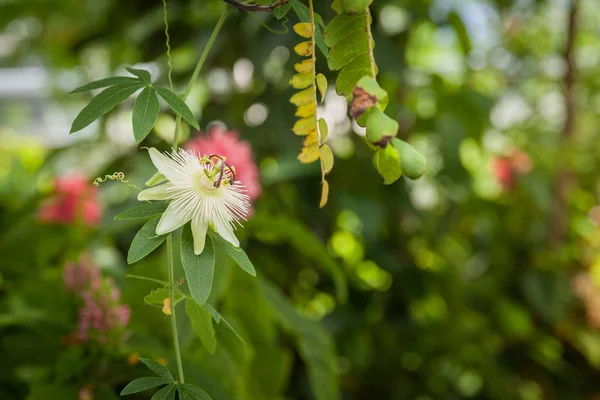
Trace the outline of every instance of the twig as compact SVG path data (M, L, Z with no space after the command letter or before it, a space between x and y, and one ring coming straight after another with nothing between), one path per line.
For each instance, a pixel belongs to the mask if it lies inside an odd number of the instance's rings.
M223 0L224 2L233 6L243 11L271 12L278 7L282 6L288 2L288 0L279 0L269 5L250 5L242 3L237 0Z
M567 35L563 56L566 66L566 71L563 80L563 84L565 107L565 121L561 133L561 147L564 147L575 132L575 123L576 109L573 90L575 78L576 68L573 55L575 38L577 31L577 24L579 0L571 0L569 4L569 9ZM567 232L567 221L568 217L567 196L572 183L573 178L566 168L559 168L553 185L552 210L551 214L552 222L550 234L550 241L553 246L561 245L565 240Z

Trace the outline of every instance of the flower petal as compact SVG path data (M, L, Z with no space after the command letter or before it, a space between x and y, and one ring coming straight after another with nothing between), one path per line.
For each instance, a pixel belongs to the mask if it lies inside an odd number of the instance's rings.
M149 148L149 154L152 161L155 166L159 172L163 174L169 181L173 181L182 176L182 171L178 168L177 164L173 160L161 153L155 148Z
M138 200L142 201L155 200L165 200L169 198L169 193L168 189L172 186L168 184L162 184L157 186L150 188L144 190L138 194Z
M163 235L167 233L171 232L182 226L191 219L191 218L180 211L180 205L176 201L172 201L167 208L163 214L157 226L156 231L156 235Z
M191 228L193 236L194 242L194 253L199 256L204 250L208 225L207 223L200 222L200 219L193 219L191 223Z
M216 229L217 233L223 237L223 238L229 242L235 247L239 247L239 241L235 235L233 230L228 224L218 223L216 225Z

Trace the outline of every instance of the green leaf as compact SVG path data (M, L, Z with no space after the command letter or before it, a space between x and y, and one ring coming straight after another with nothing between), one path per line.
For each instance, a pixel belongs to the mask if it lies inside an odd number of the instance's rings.
M211 313L201 306L195 301L191 299L187 299L185 302L186 313L192 324L192 328L204 346L210 354L214 354L217 342L213 325Z
M278 7L273 10L273 15L279 20L286 16L290 9L292 5L292 4L288 2Z
M187 383L183 383L178 385L180 394L182 391L186 395L193 400L212 400L212 398L203 390L196 386Z
M172 381L176 381L171 373L166 367L159 363L155 361L148 359L144 358L140 358L140 362L141 361L151 370L160 376L164 378L168 379Z
M218 323L219 323L221 319L221 316L219 312L212 306L208 303L205 303L203 306L211 315L217 324Z
M294 9L298 17L301 22L310 22L310 11L308 7L298 0L290 0L289 2ZM325 57L327 57L329 53L329 50L323 39L323 35L321 29L318 24L315 24L315 40L318 47ZM315 12L315 20L318 20L319 16Z
M164 299L169 298L170 296L169 290L166 286L162 288L154 289L149 294L144 297L144 302L149 305L157 307L163 307L164 303ZM176 304L182 297L184 297L183 293L179 290L175 290L174 300Z
M127 259L128 264L131 264L141 260L157 248L164 242L167 237L167 235L156 236L156 228L161 217L156 217L145 224L138 232L134 238L129 249Z
M332 400L340 398L337 368L337 358L333 341L330 335L317 323L301 315L295 308L292 302L282 294L278 288L263 280L259 280L260 289L274 314L278 319L284 329L296 337L299 353L307 368L310 385L315 398L319 400Z
M129 67L125 67L126 70L130 73L134 75L144 82L150 84L152 83L151 79L151 75L148 71Z
M151 203L147 203L137 206L130 208L126 210L114 217L115 220L128 220L148 218L158 216L162 214L166 209L168 205L166 202L155 202Z
M160 108L158 98L154 90L150 87L145 87L138 96L135 102L132 115L133 134L137 143L140 143L147 136L154 126L158 117Z
M176 388L177 387L175 384L171 384L161 389L155 393L151 400L175 400Z
M186 224L183 229L181 244L181 260L185 273L187 282L191 295L198 304L203 305L207 300L211 292L214 273L215 261L214 245L210 235L207 235L204 251L198 256L194 254L193 236L191 231L190 224Z
M373 0L333 0L332 8L337 11L335 12L342 13L353 14L361 12L364 12L365 8L369 6Z
M328 136L328 127L326 121L322 118L321 117L318 121L318 126L319 132L321 139L321 143L325 143Z
M413 147L407 143L397 138L393 138L391 143L398 152L400 157L401 167L404 175L413 180L417 179L425 173L427 168L427 162L424 156Z
M380 146L381 147L386 147L391 138L396 136L400 125L393 119L385 114L377 107L372 107L368 114L366 124L366 135L367 139L371 144Z
M193 114L186 104L182 99L172 92L165 88L159 87L154 87L159 94L172 109L172 110L178 114L189 124L193 127L199 130L199 126Z
M86 84L77 88L70 92L70 94L79 93L89 91L95 89L111 86L118 84L127 83L135 83L140 81L136 78L128 77L118 76L116 77L112 77L106 78Z
M73 122L70 133L73 133L85 128L101 116L109 112L118 104L122 102L132 95L136 91L143 86L143 83L136 81L116 84L104 90L90 101L90 102L78 115Z
M369 50L368 41L368 37L364 31L356 31L347 36L346 38L331 49L328 58L328 65L330 70L339 70L348 64L353 60L362 54L366 54Z
M399 154L398 153L393 146L389 145L383 148L378 149L375 155L377 169L382 177L384 178L384 184L390 184L399 179L402 175L402 171Z
M244 250L239 247L235 247L230 243L224 239L217 233L209 229L208 233L215 243L221 247L227 254L231 258L236 262L238 266L242 268L244 271L253 276L256 276L256 272L254 267Z
M142 377L135 380L131 382L122 390L120 394L121 396L141 392L159 386L170 383L169 380L162 377Z
M246 344L242 337L241 336L233 326L222 316L220 314L217 310L208 303L205 303L203 306L211 315L214 320L217 324L221 322L222 321L234 334L245 346Z
M320 73L316 75L316 82L321 98L321 102L325 101L324 100L328 84L326 77L321 73Z
M336 80L336 92L341 95L347 96L351 95L353 90L357 83L362 77L371 75L370 59L368 54L363 54L354 59L341 70Z
M324 42L331 48L337 45L343 39L353 33L361 30L366 37L364 31L366 24L366 18L364 12L356 15L339 15L332 19L324 30ZM371 23L371 17L368 22Z

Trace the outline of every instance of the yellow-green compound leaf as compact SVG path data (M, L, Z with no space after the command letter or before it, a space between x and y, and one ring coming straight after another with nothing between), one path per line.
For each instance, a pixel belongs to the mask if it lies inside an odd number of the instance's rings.
M320 137L320 142L321 144L325 143L328 136L328 127L326 121L322 118L321 117L318 121L318 125Z
M335 46L343 39L352 33L359 31L362 31L363 35L367 35L364 30L366 26L366 17L363 9L362 13L354 15L339 15L331 20L324 31L324 42L331 48ZM369 23L371 22L371 18L369 18Z
M91 100L89 104L80 112L73 122L71 127L70 134L81 130L89 125L101 116L109 112L118 104L122 102L132 95L132 94L145 85L141 82L137 80L132 82L120 83L107 88Z
M312 42L308 41L304 42L302 42L298 44L294 47L294 50L298 55L307 57L312 55Z
M359 56L352 61L341 70L336 80L336 92L341 95L347 96L351 95L356 83L364 76L371 76L370 58L368 54L364 54Z
M211 314L201 306L191 299L187 299L185 302L186 313L192 324L192 328L204 346L210 354L214 354L217 342L212 320Z
M311 116L316 115L316 107L314 101L309 103L301 106L297 108L295 115L296 116L301 118L305 118Z
M299 73L305 73L312 72L314 67L312 59L308 59L301 62L295 64L295 70Z
M311 20L309 8L305 5L299 0L289 0L300 21L310 23ZM328 48L325 44L323 38L322 32L319 25L315 24L315 40L318 47L326 58L328 55ZM322 19L320 15L316 13L314 15L316 22L322 23Z
M380 146L381 147L386 147L390 140L397 135L397 132L399 128L399 124L390 117L385 114L377 107L373 107L368 113L366 124L366 135L367 139L371 144Z
M427 162L425 157L413 147L407 143L394 137L391 142L393 147L396 149L399 154L403 173L409 178L414 180L419 178L426 172L427 166Z
M295 24L293 27L294 31L300 36L304 38L311 38L312 36L312 31L311 24L308 22L302 22Z
M145 224L135 236L130 246L127 257L128 264L134 263L144 258L162 244L166 239L167 235L156 236L156 228L161 217L156 217Z
M301 119L296 122L291 130L297 135L305 136L313 132L317 129L316 124L316 116L312 116L310 117Z
M332 169L334 164L334 157L331 149L326 143L320 147L320 152L321 168L323 177L329 173Z
M132 115L133 134L137 143L139 143L145 139L156 123L159 113L160 108L158 98L154 90L150 87L145 87L138 96L135 102Z
M402 175L402 170L400 160L400 156L393 146L390 145L383 148L378 149L375 155L375 160L377 169L384 180L384 184L390 184L399 179Z
M320 73L316 75L316 82L319 92L321 96L321 103L324 100L328 84L327 81L326 77L321 73Z
M326 205L328 201L329 191L329 185L327 181L323 179L322 184L322 190L320 202L319 207L322 208Z
M313 77L312 73L308 72L310 73L294 74L292 77L289 82L291 86L295 88L296 89L304 89L312 85L313 83Z
M189 222L183 228L181 243L181 259L190 292L193 298L198 304L203 305L207 300L211 292L214 273L215 261L215 255L213 242L209 234L207 235L204 250L199 256L195 255L194 248L193 237Z
M320 154L319 149L318 138L316 138L316 131L314 136L310 135L306 138L304 142L304 146L301 151L297 158L302 163L311 163L319 159Z
M290 102L298 107L309 103L314 102L314 89L312 86L308 88L296 93L290 98Z
M160 87L154 87L159 94L171 108L175 112L181 116L185 121L193 127L199 130L199 126L193 114L189 108L183 100L175 94L167 89Z
M365 54L369 52L368 37L365 31L359 31L351 34L331 49L328 59L328 65L330 70L339 70L345 66L361 54Z

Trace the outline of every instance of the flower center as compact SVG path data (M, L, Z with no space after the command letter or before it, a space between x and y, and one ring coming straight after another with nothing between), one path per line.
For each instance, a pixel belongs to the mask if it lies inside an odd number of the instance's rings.
M208 176L203 170L195 180L198 189L202 192L206 194L215 194L220 189L214 185L215 181Z

